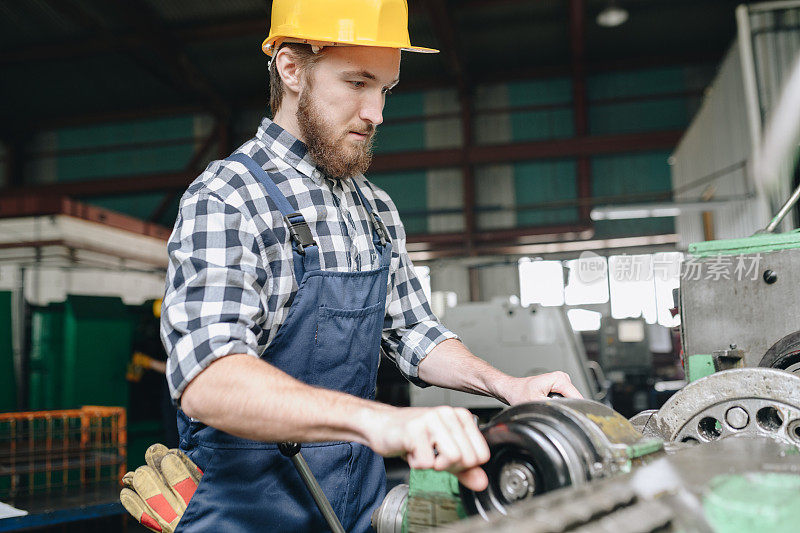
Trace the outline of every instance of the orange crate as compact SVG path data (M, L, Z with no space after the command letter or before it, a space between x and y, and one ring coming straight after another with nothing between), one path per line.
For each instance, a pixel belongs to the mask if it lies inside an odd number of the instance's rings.
M117 407L85 406L80 409L7 413L0 413L0 501L14 498L18 496L63 492L69 489L90 487L111 482L119 483L126 470L126 457L127 441L125 408Z

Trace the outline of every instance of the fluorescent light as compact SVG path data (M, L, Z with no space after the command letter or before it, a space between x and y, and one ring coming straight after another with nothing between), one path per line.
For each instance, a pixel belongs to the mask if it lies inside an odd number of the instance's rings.
M627 10L618 6L615 2L611 2L598 14L596 20L598 25L605 27L613 27L620 26L628 20L629 14Z
M708 211L731 206L733 201L746 199L744 198L735 198L735 199L700 202L670 202L647 204L611 205L598 207L591 210L590 215L591 220L614 220L644 218L675 217L682 213Z
M681 210L676 207L671 208L654 208L651 212L651 216L656 218L659 217L673 217L677 216L681 214Z

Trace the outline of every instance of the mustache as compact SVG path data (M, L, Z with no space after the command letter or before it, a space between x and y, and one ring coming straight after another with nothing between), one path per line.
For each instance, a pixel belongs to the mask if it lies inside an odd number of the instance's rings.
M370 136L374 134L376 130L376 126L373 124L367 124L361 129L351 128L353 129L348 130L359 134L364 135Z

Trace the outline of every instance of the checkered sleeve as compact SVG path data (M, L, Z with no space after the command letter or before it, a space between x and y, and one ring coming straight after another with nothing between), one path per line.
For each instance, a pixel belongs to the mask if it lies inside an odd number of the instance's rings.
M406 250L406 238L405 231L395 206L387 193L371 184L374 193L377 209L391 236L392 244L391 294L385 317L382 344L386 351L409 381L421 387L425 387L429 385L418 377L418 367L422 360L442 341L457 337L454 333L444 327L432 311L429 303Z
M190 381L215 360L226 355L241 353L258 357L258 337L263 334L261 324L265 314L259 291L268 283L268 269L264 268L253 220L212 192L202 189L187 193L182 201L175 227L168 243L169 258L166 291L162 306L161 336L168 355L167 378L173 399L177 402Z

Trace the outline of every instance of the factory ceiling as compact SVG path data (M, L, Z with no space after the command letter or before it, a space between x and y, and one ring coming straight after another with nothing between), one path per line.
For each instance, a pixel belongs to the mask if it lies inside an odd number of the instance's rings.
M0 3L0 97L4 103L0 112L0 135L6 137L89 119L113 119L180 110L206 110L218 114L261 106L267 101L267 60L259 48L268 28L269 0L30 0ZM733 0L626 0L620 3L631 13L628 22L614 29L597 26L594 19L607 3L603 0L410 0L411 34L414 42L444 50L436 57L408 53L404 58L402 89L449 86L467 90L476 83L546 76L568 76L577 59L590 71L675 63L716 63L735 35ZM585 42L583 58L574 56L575 27L570 25L570 9L582 9L580 36Z

